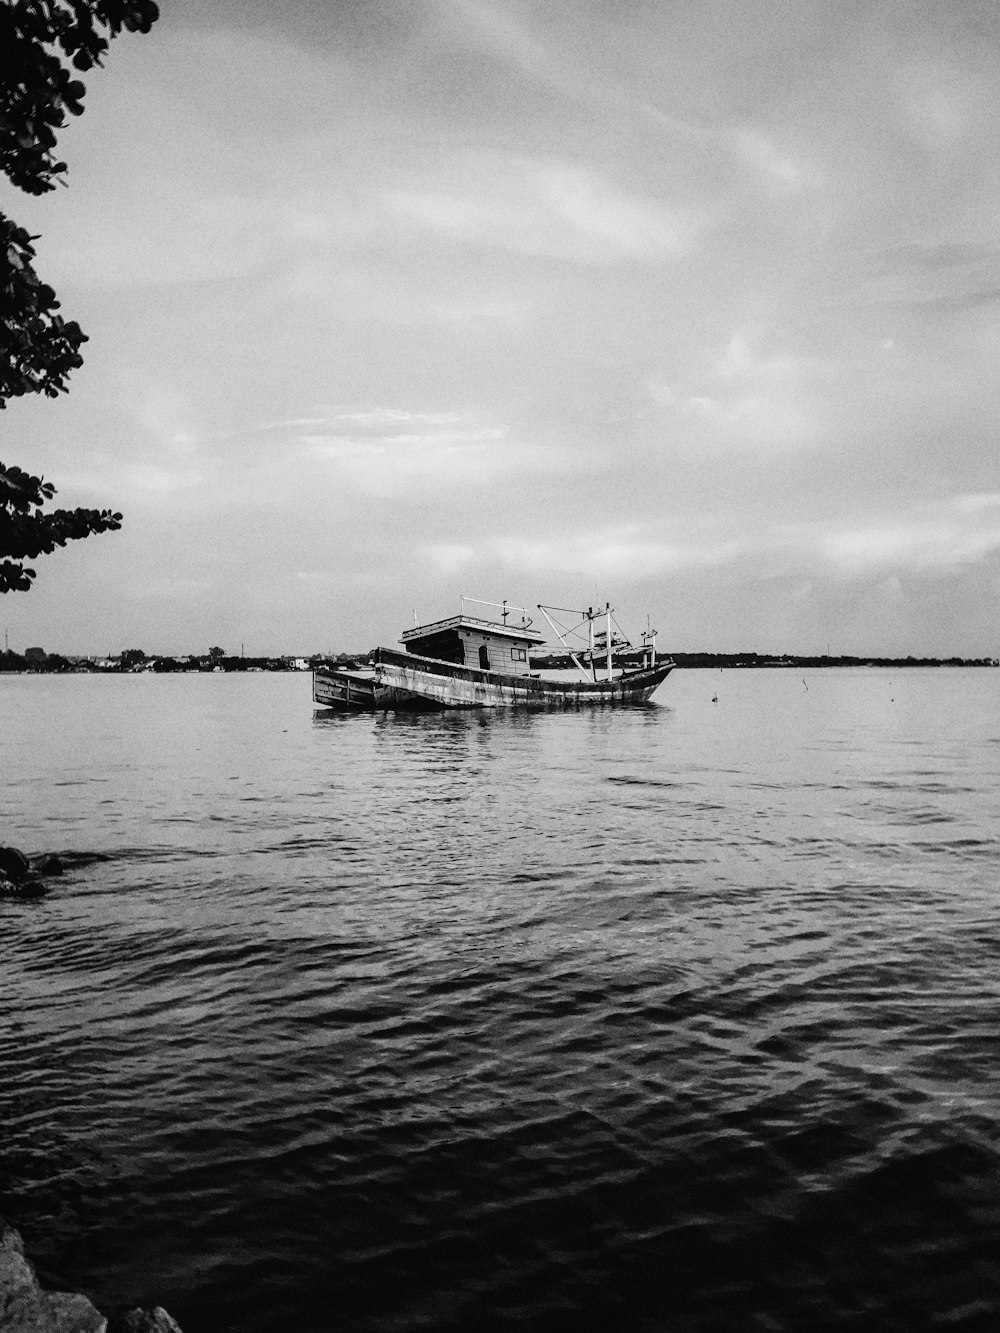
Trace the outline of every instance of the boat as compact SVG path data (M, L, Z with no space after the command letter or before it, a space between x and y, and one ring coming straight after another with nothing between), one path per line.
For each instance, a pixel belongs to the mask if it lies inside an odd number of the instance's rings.
M321 707L344 712L407 712L446 709L519 708L548 709L645 704L676 664L656 657L656 630L643 632L641 645L635 648L618 629L610 604L581 611L537 605L563 649L559 660L573 663L570 668L544 670L531 660L546 643L546 636L536 628L526 608L462 597L459 614L403 630L400 649L379 647L357 667L322 666L313 671L313 702Z

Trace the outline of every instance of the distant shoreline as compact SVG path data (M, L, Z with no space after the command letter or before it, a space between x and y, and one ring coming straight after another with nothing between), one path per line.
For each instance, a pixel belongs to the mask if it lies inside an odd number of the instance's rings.
M241 672L306 672L329 666L348 668L366 664L370 654L325 654L306 657L260 657L208 656L179 658L130 653L108 658L66 657L31 648L23 655L10 651L0 652L0 674L101 674ZM1000 666L1000 658L885 657L840 655L800 656L744 652L730 653L680 653L656 655L660 662L672 660L678 669L794 669L846 667L875 668L956 667L979 668ZM551 654L532 658L532 667L542 670L572 669L574 663L567 654Z
M755 652L721 653L678 653L656 655L658 662L672 660L677 668L717 668L724 669L773 668L878 667L1000 667L1000 658L901 658L846 656L803 656L759 654ZM573 666L571 659L563 654L532 658L532 665L546 669L559 669Z
M872 656L798 656L749 653L723 654L699 653L676 653L672 655L677 667L766 668L884 667L1000 667L1000 658L964 658L956 657L942 658L920 657L893 658Z

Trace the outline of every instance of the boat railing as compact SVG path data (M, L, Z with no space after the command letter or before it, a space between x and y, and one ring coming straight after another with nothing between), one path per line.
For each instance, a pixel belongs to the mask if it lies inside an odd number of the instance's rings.
M508 628L508 615L520 614L521 621L513 627L528 629L532 627L532 620L527 608L512 606L505 600L499 603L461 596L461 609L463 616L466 615L465 607L467 603L480 606L491 607L502 612L500 621L495 618L485 620L475 617L480 623L497 624Z
M426 624L416 625L403 631L401 637L404 641L417 637L423 637L455 626L459 623L487 630L497 630L515 634L523 632L529 639L537 638L541 642L544 638L528 621L524 623L507 621L470 614L463 609L461 614ZM497 605L488 602L486 605Z

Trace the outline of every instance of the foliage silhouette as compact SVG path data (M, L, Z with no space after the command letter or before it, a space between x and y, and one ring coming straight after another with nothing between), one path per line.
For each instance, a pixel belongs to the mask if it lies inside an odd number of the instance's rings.
M45 514L41 507L55 494L55 488L41 478L25 473L21 468L0 464L0 592L29 590L32 585L35 570L25 567L24 561L52 552L69 541L120 527L121 514L82 508L72 510L58 509Z
M159 14L154 0L7 0L0 4L0 169L18 189L39 196L63 182L66 164L55 157L57 131L66 124L66 114L81 115L85 87L73 73L99 66L111 40L124 30L147 32ZM69 374L83 364L80 348L87 338L77 323L63 319L55 293L34 271L34 237L0 212L0 411L10 399L33 393L54 397L65 390ZM36 572L24 563L79 538L120 528L123 515L109 510L84 509L42 511L55 493L54 485L15 466L0 464L0 592L29 590Z

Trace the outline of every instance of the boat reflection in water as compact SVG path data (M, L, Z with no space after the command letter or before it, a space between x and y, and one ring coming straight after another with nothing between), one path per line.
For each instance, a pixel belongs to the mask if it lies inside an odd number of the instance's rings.
M323 667L313 674L313 702L340 711L415 711L446 708L572 708L592 705L615 706L645 703L673 668L673 661L657 661L654 630L643 632L641 645L635 648L617 627L611 606L583 611L538 606L575 668L572 673L534 671L531 657L547 640L533 625L526 609L463 598L459 615L408 629L400 637L406 651L379 647L366 665L353 670ZM499 618L467 613L466 603L499 612Z

